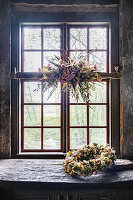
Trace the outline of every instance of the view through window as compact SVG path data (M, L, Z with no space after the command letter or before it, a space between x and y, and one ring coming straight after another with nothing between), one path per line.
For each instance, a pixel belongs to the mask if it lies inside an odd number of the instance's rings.
M38 87L38 82L25 79L21 81L21 152L39 152L50 151L52 152L57 151L66 152L71 149L77 149L87 144L91 144L96 143L106 145L109 141L109 80L105 80L100 83L94 81L95 91L89 91L89 103L83 102L81 96L77 104L76 101L69 91L65 92L61 92L61 85L59 82L58 87L48 100L48 96L53 91L50 89L43 93L42 90L34 91ZM65 26L65 32L62 25L21 25L21 72L37 72L39 67L40 68L47 65L54 55L61 56L62 49L64 49L70 57L78 61L79 60L87 59L92 64L96 64L102 72L109 72L109 50L108 27L107 25L69 25L71 24ZM92 52L90 54L86 53L90 51ZM42 84L40 80L39 84Z

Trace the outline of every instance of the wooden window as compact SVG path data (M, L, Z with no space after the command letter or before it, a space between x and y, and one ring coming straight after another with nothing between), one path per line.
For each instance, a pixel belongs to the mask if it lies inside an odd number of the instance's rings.
M74 149L79 148L86 144L98 143L105 145L109 142L109 80L105 80L100 83L96 82L94 83L96 90L94 91L90 90L90 103L85 103L80 97L78 104L69 91L65 92L62 92L60 82L58 88L48 100L47 98L52 90L43 93L42 88L42 82L33 81L26 79L21 80L21 148L21 152L66 152L70 149ZM70 57L77 60L82 59L87 59L90 63L94 63L101 68L101 71L105 72L109 72L109 29L108 25L75 25L62 24L58 25L21 25L21 72L37 72L38 68L42 68L43 66L48 64L48 60L54 57L54 55L61 56L61 50L64 49ZM40 87L40 90L34 91L37 87L39 83ZM91 51L90 55L86 52Z
M48 99L49 93L50 95L51 90L47 90L47 91L43 93L42 86L42 82L25 80L21 82L21 120L21 152L38 151L62 151L62 133L63 135L62 126L62 99L61 86L59 82L58 87L52 96ZM42 68L48 64L48 60L55 56L53 55L60 56L61 54L61 26L22 26L21 29L21 72L37 72L38 68ZM37 91L35 91L38 87L39 83L41 88Z
M101 82L103 83L94 82L95 91L91 90L89 91L90 95L90 101L87 105L81 98L77 103L73 97L69 94L68 103L68 149L73 149L82 147L83 145L96 143L106 145L109 141L109 80L105 80ZM68 28L68 52L69 56L77 60L86 58L92 64L94 63L101 68L100 70L104 72L109 72L109 61L108 57L109 53L109 49L108 26L89 26L91 25L85 26L74 26L70 25ZM86 53L90 51L90 55Z

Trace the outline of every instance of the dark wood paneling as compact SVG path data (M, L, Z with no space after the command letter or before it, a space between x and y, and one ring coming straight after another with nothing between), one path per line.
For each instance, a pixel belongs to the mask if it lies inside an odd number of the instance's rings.
M78 4L66 5L48 4L36 4L18 3L12 3L12 9L16 12L38 12L36 13L45 12L57 12L55 13L62 12L95 12L116 12L117 10L118 4L110 4L106 5L94 4Z
M43 77L43 73L37 72L17 72L15 73L11 73L10 75L11 79L26 79L35 80L39 79L38 80ZM98 72L100 76L102 76L103 79L111 78L114 79L120 79L122 77L122 73L118 73L114 72L114 73ZM96 77L97 80L97 73L95 77ZM49 75L51 72L48 72ZM47 72L46 75L47 77ZM46 78L45 80L47 80Z
M22 22L57 22L72 22L70 21L77 22L111 22L113 18L112 17L117 15L117 13L105 13L107 12L100 13L96 13L95 15L92 13L85 13L81 12L75 13L34 13L30 12L24 13L22 12L16 13L12 11L12 21L13 23Z
M9 76L10 72L10 1L6 0L0 0L0 158L9 158L10 156L10 80Z
M111 111L112 109L111 116L111 135L112 145L115 149L117 153L117 157L119 155L120 145L120 85L119 80L111 80ZM119 66L119 41L118 18L118 14L116 14L116 15L112 17L113 24L112 22L111 27L111 33L110 31L111 37L111 70L113 73L114 69L114 66Z
M12 157L14 157L18 152L18 144L19 122L19 80L11 80L11 149ZM14 71L14 66L18 72L19 70L19 65L18 67L19 59L18 53L19 37L19 25L17 24L12 24L11 35L11 42L12 40L11 47L11 71Z
M119 0L81 0L83 1L79 0L64 0L66 1L60 0L44 0L46 1L42 0L10 0L11 2L18 3L22 3L37 4L45 4L43 3L48 4L65 4L63 5L67 4L71 5L72 4L91 4L89 3L94 4L106 4L104 5L113 4L118 4L119 2Z
M132 159L133 157L133 1L131 0L120 0L119 15L120 21L119 25L120 30L119 37L119 47L120 55L119 60L120 58L120 64L123 68L123 78L121 82L121 111L120 115L121 117L121 135L120 139L121 151L121 155L124 157Z

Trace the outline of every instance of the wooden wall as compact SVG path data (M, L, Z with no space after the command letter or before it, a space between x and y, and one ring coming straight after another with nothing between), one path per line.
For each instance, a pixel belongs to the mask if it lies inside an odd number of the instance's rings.
M120 23L119 32L119 46L120 60L120 64L123 68L123 78L121 81L121 95L120 116L120 142L121 148L120 148L122 157L126 157L133 158L133 1L131 0L120 0L119 11L119 25Z
M0 158L9 158L10 156L10 81L9 77L10 71L10 26L10 1L8 0L0 0Z

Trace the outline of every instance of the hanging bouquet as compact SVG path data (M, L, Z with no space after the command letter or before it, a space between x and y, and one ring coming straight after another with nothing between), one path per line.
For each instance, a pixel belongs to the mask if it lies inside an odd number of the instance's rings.
M111 165L113 165L115 160L116 160L115 150L112 149L108 146L105 147L101 145L95 144L91 145L93 146L88 145L83 147L82 149L70 151L69 152L66 157L65 162L64 160L63 164L65 171L71 175L78 175L85 176L95 174L99 171L102 171L107 169L111 167Z
M40 72L44 74L41 80L43 80L43 91L45 92L48 88L52 87L52 90L49 97L50 97L57 87L58 86L58 82L61 82L62 86L62 90L66 90L69 86L69 89L72 93L76 100L78 101L79 97L79 93L85 102L88 102L88 98L89 90L90 88L94 89L94 85L93 81L95 80L99 81L101 80L101 76L99 74L97 70L98 70L96 65L92 65L87 61L81 61L77 62L66 55L64 51L61 58L56 56L55 57L54 62L53 60L49 60L49 64L42 69L40 69Z

